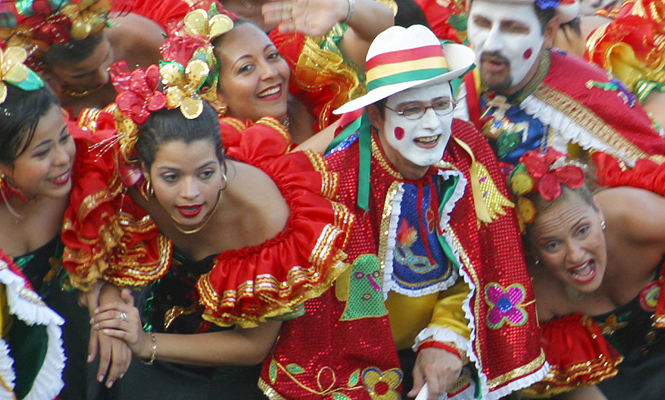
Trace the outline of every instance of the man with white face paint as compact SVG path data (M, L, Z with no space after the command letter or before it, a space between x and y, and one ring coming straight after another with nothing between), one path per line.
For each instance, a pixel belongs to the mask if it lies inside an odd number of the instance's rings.
M308 303L306 315L283 323L282 337L302 337L319 344L306 353L301 341L297 347L283 348L279 343L267 363L276 366L298 365L306 372L290 376L292 390L305 385L307 376L315 377L318 387L329 387L325 376L334 373L335 383L358 382L371 394L396 399L400 390L405 398L435 399L446 394L453 399L498 398L540 380L547 370L540 345L530 284L514 214L494 154L481 134L470 124L452 118L453 105L450 81L464 74L473 65L474 53L464 45L441 44L429 28L416 24L408 29L393 26L376 37L367 54L367 94L341 107L343 129L325 160L329 170L337 172L340 185L337 200L355 212L354 226L346 250L351 270L337 279L333 295ZM277 391L286 398L296 398L291 390ZM360 399L362 391L354 391L349 398ZM268 377L278 380L286 375L278 372Z
M557 150L584 160L586 150L603 151L613 154L631 165L635 160L656 155L661 159L665 151L665 141L646 112L624 85L605 71L574 56L547 47L558 31L559 13L564 11L557 0L469 0L468 38L477 55L478 72L475 83L471 74L465 78L465 99L467 107L460 107L456 117L470 120L488 137L500 160L514 165L526 151L541 148L553 147Z

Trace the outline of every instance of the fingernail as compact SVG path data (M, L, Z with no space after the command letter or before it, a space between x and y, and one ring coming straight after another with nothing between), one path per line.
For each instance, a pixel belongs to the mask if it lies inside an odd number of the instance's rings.
M99 375L98 378L98 382L99 382L101 383L104 379L104 375Z
M124 376L124 374L121 374L119 377L119 379L122 379Z
M87 357L87 362L90 363L92 361L93 357L90 353Z
M94 312L94 314L96 314L100 311L99 310L97 307Z
M107 382L106 386L108 387L106 388L111 388L111 386L112 386L114 382L112 381L108 382Z
M94 323L94 318L90 318L89 323L91 325L95 324Z

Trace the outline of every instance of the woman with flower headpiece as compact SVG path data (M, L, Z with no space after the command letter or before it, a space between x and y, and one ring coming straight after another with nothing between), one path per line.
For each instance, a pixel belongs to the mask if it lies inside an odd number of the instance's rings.
M76 116L85 108L103 108L114 101L115 93L108 75L108 68L117 60L125 60L131 65L145 67L159 60L159 47L163 42L169 22L182 18L190 7L185 0L157 0L153 1L131 0L14 0L2 2L0 10L3 14L1 36L4 41L24 47L30 53L29 64L46 80L61 104Z
M198 384L204 392L215 373L228 384L214 396L263 397L257 387L259 368L232 368L231 365L255 366L268 354L282 325L276 319L292 317L303 312L300 303L325 291L345 268L342 250L352 219L345 207L331 201L337 186L334 174L326 172L321 156L309 151L287 154L290 143L273 118L260 119L251 133L240 133L223 148L216 111L197 93L210 71L204 54L182 50L176 59L130 73L118 65L110 70L119 93L115 115L105 114L116 123L120 141L108 144L111 153L120 148L118 175L109 181L108 191L116 194L117 215L142 208L144 217L122 223L120 236L110 243L92 234L84 239L75 223L64 234L66 246L70 241L93 243L87 248L77 248L65 262L75 284L84 289L100 279L118 286L148 286L149 301L138 311L129 292L123 292L123 301L101 304L94 318L96 328L106 335L125 340L137 357L142 358L152 367L130 370L119 384L120 399L154 397L156 386L171 398L193 398L189 387ZM168 263L116 263L116 255L125 251L124 240L138 232L162 233L151 240L168 245L161 254ZM142 176L128 175L127 171L135 172L138 165ZM148 387L138 381L155 383ZM142 318L148 332L142 331ZM126 186L116 191L116 184Z
M195 9L186 16L182 24L171 36L197 35L207 37L214 46L214 54L219 64L218 99L213 103L221 116L222 134L228 131L234 133L246 129L265 115L275 117L291 135L295 143L300 143L329 126L339 117L332 115L333 110L364 90L360 77L364 68L364 57L371 41L376 35L393 24L392 10L375 0L361 0L349 2L345 0L325 0L309 4L307 10L319 10L319 14L312 16L313 11L296 11L307 0L294 3L276 2L266 5L269 9L264 11L267 21L281 22L280 29L274 29L268 36L258 24L216 7L209 10ZM325 36L329 31L336 32L333 36ZM307 19L309 26L300 21Z
M0 369L3 381L2 388L13 391L18 399L50 399L57 395L62 399L85 399L98 388L90 383L95 381L96 373L87 368L88 312L77 304L77 294L73 291L61 266L63 247L60 237L64 216L72 202L70 197L77 187L91 185L83 167L85 163L104 163L103 159L88 151L93 139L74 127L68 127L57 100L35 73L24 65L27 55L23 48L9 47L0 53L0 244L3 257L0 266L0 280L4 286L2 298L2 360ZM99 368L113 380L126 371L130 354L126 352L123 366L123 343L113 338L116 348L103 347L104 358L113 356L114 366L108 371L103 361ZM109 338L102 338L104 343L113 346ZM6 362L6 356L13 358L13 362Z
M617 161L603 153L594 154L601 189L593 191L580 165L566 161L563 155L551 149L543 154L535 151L526 153L510 176L509 185L517 201L518 214L525 228L524 237L547 358L552 367L545 379L530 388L528 395L534 397L547 397L580 387L587 396L592 390L588 386L596 385L607 399L659 399L665 389L662 379L665 349L665 332L662 328L665 299L660 289L664 280L662 268L665 257L665 200L662 182L658 180L658 164L640 160L635 170L622 171Z

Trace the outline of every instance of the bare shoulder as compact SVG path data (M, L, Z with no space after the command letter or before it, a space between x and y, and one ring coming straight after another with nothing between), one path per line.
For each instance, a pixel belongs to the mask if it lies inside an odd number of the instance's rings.
M228 185L227 189L236 201L236 216L240 229L260 241L260 243L275 236L285 228L289 215L289 207L278 186L265 172L251 165L237 162L229 162Z
M164 33L161 27L155 22L145 17L135 14L129 14L118 16L112 19L112 25L107 31L108 36L115 49L122 49L127 52L133 52L147 49L151 51L159 51L159 47L164 40Z
M648 240L652 237L660 238L665 231L665 198L647 190L630 187L617 187L603 190L593 195L608 224L616 224L622 228L624 234L628 234L637 240Z

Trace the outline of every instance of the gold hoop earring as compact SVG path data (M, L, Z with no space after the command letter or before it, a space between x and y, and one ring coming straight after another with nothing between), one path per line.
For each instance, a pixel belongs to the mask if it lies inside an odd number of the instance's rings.
M139 191L144 200L148 201L150 197L154 197L154 190L151 184L151 180L146 179L139 189Z
M220 116L225 116L228 110L228 106L224 104L223 104L216 106L216 110Z

